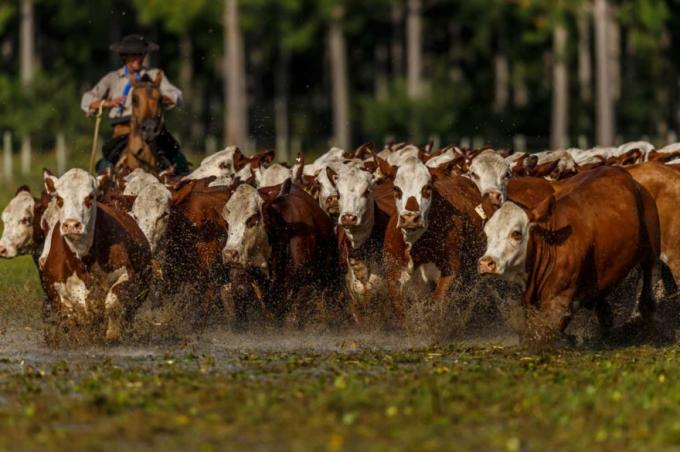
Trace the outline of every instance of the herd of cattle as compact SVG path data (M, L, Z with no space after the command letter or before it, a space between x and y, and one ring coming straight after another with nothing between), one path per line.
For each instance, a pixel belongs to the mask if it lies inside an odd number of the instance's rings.
M665 265L676 282L680 276L680 230L673 211L680 200L680 143L657 149L643 141L610 148L571 149L531 154L492 149L472 150L449 146L435 151L407 144L390 144L378 152L368 143L351 152L334 148L308 164L301 154L293 167L273 162L273 152L248 157L232 146L205 158L191 174L182 178L136 170L125 174L92 176L82 169L71 169L59 178L44 170L44 190L38 198L22 186L1 214L4 227L0 243L0 257L9 258L29 254L34 257L46 295L43 312L48 342L86 331L93 341L121 341L144 300L152 294L158 304L189 288L192 295L184 301L192 311L208 312L218 306L236 328L246 328L254 311L276 326L292 316L299 325L321 304L329 324L363 323L369 314L379 312L386 328L404 328L406 306L414 300L450 301L453 289L473 283L484 274L497 274L524 287L522 322L514 326L526 340L550 340L563 331L577 307L594 308L604 333L612 328L612 311L607 296L633 269L640 269L643 283L637 309L644 321L652 322L661 265Z

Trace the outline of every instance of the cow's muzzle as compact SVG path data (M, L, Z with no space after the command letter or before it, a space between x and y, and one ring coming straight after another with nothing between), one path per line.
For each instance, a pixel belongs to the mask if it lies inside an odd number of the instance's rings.
M222 253L222 255L224 263L234 263L238 259L239 253L237 250L233 249L224 249Z
M398 225L399 228L407 230L414 230L419 229L424 227L424 223L422 215L418 212L407 212L400 215Z
M484 195L495 208L499 208L502 204L503 200L502 194L498 191L493 190L495 191L490 191L488 192Z
M10 258L15 257L16 253L16 251L14 248L4 244L0 244L0 258Z
M340 225L344 227L348 227L357 226L359 222L359 220L357 216L352 214L348 214L346 213L340 216Z
M478 269L479 273L483 274L492 273L498 273L498 266L493 258L489 256L484 256L479 259L479 264Z
M61 226L61 231L62 235L67 236L81 236L84 232L84 225L80 221L73 219L67 219Z

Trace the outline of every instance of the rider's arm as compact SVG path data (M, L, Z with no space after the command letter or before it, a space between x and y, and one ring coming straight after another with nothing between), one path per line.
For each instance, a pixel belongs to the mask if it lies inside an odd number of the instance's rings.
M162 96L172 102L169 104L166 103L165 108L169 109L182 104L182 94L181 90L172 84L164 74L160 85L160 91ZM152 78L156 77L154 73Z
M107 101L110 91L111 93L112 79L112 75L115 76L115 73L110 73L103 77L91 90L84 93L81 100L81 109L89 116L98 108L101 101ZM106 108L107 103L103 104Z

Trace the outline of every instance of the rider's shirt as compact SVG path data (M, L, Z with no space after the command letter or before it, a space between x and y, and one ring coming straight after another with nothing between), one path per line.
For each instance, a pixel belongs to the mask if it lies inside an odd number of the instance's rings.
M125 66L118 70L110 72L106 75L89 91L83 94L81 105L82 110L86 112L88 116L94 112L89 105L95 100L99 100L103 99L110 100L125 95L129 88L129 79ZM181 104L182 100L182 94L181 90L172 84L164 74L160 86L161 95L169 97L173 101L173 105L166 107L168 109ZM118 118L130 116L132 111L131 102L131 96L128 95L123 108L114 107L110 109L109 118ZM154 81L159 69L148 69L143 67L138 74L138 79L146 74Z

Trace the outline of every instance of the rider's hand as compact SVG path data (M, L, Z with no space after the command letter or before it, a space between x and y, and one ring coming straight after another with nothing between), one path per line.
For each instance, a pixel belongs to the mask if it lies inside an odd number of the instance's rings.
M120 105L124 105L126 98L126 96L120 96L118 97L113 99L109 101L105 101L104 106L104 107L108 108L112 108L116 107Z

